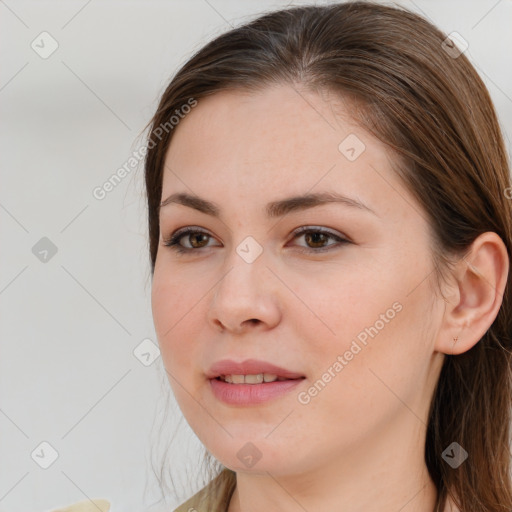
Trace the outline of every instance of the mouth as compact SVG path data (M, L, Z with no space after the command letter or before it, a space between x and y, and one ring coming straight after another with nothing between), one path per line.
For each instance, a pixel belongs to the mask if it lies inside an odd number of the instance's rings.
M259 404L282 397L298 387L306 376L288 369L283 368L266 361L251 359L240 362L236 362L232 360L222 360L214 364L206 374L210 383L210 388L217 399L231 406L250 406Z
M217 380L236 385L239 384L248 384L253 385L270 383L280 381L300 380L306 378L303 376L295 378L290 378L279 376L275 374L263 373L258 374L235 374L221 375L214 378Z
M255 406L283 397L295 390L305 378L304 376L292 379L283 377L279 378L274 375L269 376L274 380L249 383L249 381L260 381L267 374L245 375L235 375L223 375L216 377L210 379L210 388L216 399L230 406L242 407Z
M212 365L206 375L210 379L218 379L235 384L258 384L270 382L306 378L303 374L284 368L277 366L272 363L266 361L253 359L249 359L244 361L238 362L231 360L221 360Z

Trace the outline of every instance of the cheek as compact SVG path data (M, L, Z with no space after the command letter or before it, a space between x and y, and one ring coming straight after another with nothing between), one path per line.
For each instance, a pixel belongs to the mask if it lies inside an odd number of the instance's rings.
M183 288L183 284L170 277L170 272L165 275L155 267L151 297L153 320L163 363L172 392L186 418L194 418L202 412L197 409L197 402L190 397L197 395L195 388L197 383L194 377L196 369L194 365L198 360L197 345L194 341L198 335L192 331L198 324L193 314L197 314L202 304L197 304L197 295Z
M363 393L368 406L378 405L378 397L385 395L393 397L392 392L386 388L385 384L393 385L407 393L406 385L415 382L415 373L424 371L429 359L429 325L432 321L424 308L429 300L429 292L426 286L416 288L412 294L413 283L420 281L404 271L405 266L395 261L395 265L377 265L370 267L359 267L356 272L333 274L331 278L312 281L304 281L300 288L295 288L299 296L306 298L309 311L301 307L299 331L303 340L304 361L310 361L314 378L329 382L324 389L337 389L332 398L334 403L342 396L350 402L354 392ZM336 377L325 375L330 370ZM340 365L339 359L339 355L343 360ZM384 382L379 381L380 376Z
M403 412L404 403L421 414L423 391L426 385L432 348L430 343L432 334L431 321L424 311L428 298L421 290L409 295L395 293L389 289L372 287L373 300L358 312L351 301L343 300L344 309L338 308L338 322L332 324L337 336L318 340L316 358L312 352L311 357L315 362L313 385L310 389L311 399L305 409L309 408L308 417L315 417L319 421L334 424L347 439L353 439L364 431L368 433L382 423Z
M190 356L194 346L190 341L190 336L187 331L191 324L191 319L194 314L195 308L200 308L200 304L196 304L198 300L197 293L192 291L193 287L187 287L182 279L177 279L178 273L162 269L155 265L151 295L151 302L154 325L163 359L168 372L181 367L182 364L190 365L192 360Z
M356 267L349 270L344 268L326 272L316 272L300 279L288 277L288 282L292 282L294 292L298 298L302 299L302 303L290 301L286 314L292 316L295 321L300 324L299 332L304 333L302 338L307 341L306 349L315 360L322 359L322 355L331 357L348 350L351 342L360 332L364 339L364 330L375 323L381 313L385 313L397 299L396 295L391 294L380 274L380 281L376 281L375 271ZM395 314L393 309L389 315Z

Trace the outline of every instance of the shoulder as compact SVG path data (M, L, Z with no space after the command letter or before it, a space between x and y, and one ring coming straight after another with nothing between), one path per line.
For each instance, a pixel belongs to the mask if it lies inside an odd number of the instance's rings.
M234 487L230 485L230 481L229 474L233 475L234 472L226 468L222 472L199 491L172 512L210 512L213 510L220 512L226 512ZM208 500L213 500L213 502L208 503Z
M88 500L77 502L73 504L63 507L57 509L53 509L48 512L109 512L110 508L110 501L103 499L96 499L92 500Z

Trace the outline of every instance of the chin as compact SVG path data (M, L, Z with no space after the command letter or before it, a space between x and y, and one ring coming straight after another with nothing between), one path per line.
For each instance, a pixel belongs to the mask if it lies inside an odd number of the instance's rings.
M227 439L223 443L219 443L219 438L216 436L216 442L209 446L208 443L204 443L210 453L226 467L237 472L266 475L267 473L276 474L288 474L291 470L290 465L296 466L295 462L291 460L290 455L285 447L280 448L273 445L271 438L265 439L268 434L269 430L265 428L265 433L252 437L247 435L240 437L234 436L233 438ZM228 425L226 425L227 430L231 432ZM296 450L291 451L296 455Z

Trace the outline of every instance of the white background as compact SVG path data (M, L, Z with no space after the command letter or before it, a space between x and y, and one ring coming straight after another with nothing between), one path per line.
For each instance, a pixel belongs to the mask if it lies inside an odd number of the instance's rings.
M90 498L107 498L112 504L112 512L140 512L161 498L151 468L151 448L157 441L158 412L163 407L168 386L160 358L146 367L132 353L145 338L156 342L150 309L150 278L141 164L101 201L94 198L92 191L107 180L143 142L140 135L154 111L160 94L175 71L194 51L216 35L254 17L263 10L280 8L290 2L205 0L138 0L24 1L0 0L0 143L1 167L0 214L2 242L0 246L0 345L0 512L43 511ZM447 33L458 31L470 45L466 53L487 84L505 132L507 148L512 130L512 68L509 56L512 45L512 4L511 0L439 1L398 2L426 16ZM170 497L167 511L197 490L194 472L203 453L200 445L172 400L164 443L173 436L176 440L169 455L177 475L188 465L191 475L180 499ZM60 46L51 56L44 60L30 46L43 30L49 32ZM48 469L41 469L30 455L45 440L60 454ZM57 247L57 253L44 264L32 252L33 246L45 236ZM172 433L181 422L177 437Z

